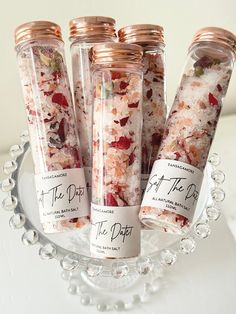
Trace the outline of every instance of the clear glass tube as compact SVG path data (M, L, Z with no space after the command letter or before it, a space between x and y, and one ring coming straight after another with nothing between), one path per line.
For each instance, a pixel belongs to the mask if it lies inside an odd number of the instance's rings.
M74 99L77 124L80 140L83 165L85 169L85 173L87 184L89 191L90 195L91 183L92 149L92 123L93 101L92 79L91 62L92 47L98 42L113 41L116 39L111 36L111 38L97 38L95 43L90 40L85 38L88 42L83 42L83 39L77 40L74 41L71 46L72 63L73 75Z
M138 219L138 213L140 208L141 198L141 147L142 125L142 72L140 69L118 68L113 67L97 69L94 73L94 104L93 127L93 157L92 180L92 195L91 218L92 229L90 247L93 256L108 258L123 258L137 256L140 252L140 223Z
M85 168L86 173L87 187L91 189L91 167L92 159L91 161L92 151L92 121L93 99L92 83L91 68L91 50L93 45L88 43L89 44L84 43L76 42L71 45L72 64L73 74L74 97L75 109L77 124L78 132L79 132L81 148L83 165Z
M143 96L143 122L142 145L142 174L146 175L150 173L158 152L163 134L166 117L165 83L164 62L164 48L162 44L158 45L155 47L144 47L143 61L144 67Z
M44 231L47 232L56 232L66 230L72 228L79 228L88 223L89 219L88 214L88 204L86 187L83 187L84 173L83 173L79 140L75 123L71 94L65 61L64 54L63 42L55 39L40 39L28 42L17 46L17 55L27 116L31 147L36 176L46 173L54 173L62 170L64 176L73 176L71 183L74 182L77 190L79 184L81 189L80 192L84 202L84 208L79 215L77 209L74 213L69 213L68 207L72 206L70 201L65 204L66 208L57 207L57 211L59 211L58 218L54 215L42 222ZM69 190L66 190L64 199L68 196ZM51 192L59 192L59 186L57 191L51 189ZM68 211L62 215L63 210ZM75 194L79 191L75 190ZM44 202L46 197L44 194Z
M182 172L183 178L176 176L177 168L183 171L193 172L197 172L199 176L198 183L194 182L195 190L192 196L195 202L201 186L200 174L203 172L214 135L222 106L222 102L227 90L233 67L234 55L232 51L223 45L211 42L199 42L193 44L189 52L180 84L171 110L166 124L162 143L151 173L139 216L142 222L150 228L157 228L166 232L179 233L183 233L190 224L194 213L194 206L188 208L188 213L184 205L188 196L185 192L184 180L186 181L189 175ZM166 192L167 186L171 181L171 179L182 180L180 185L180 181L171 182L176 184L169 189L165 200L160 201L159 196L164 197L163 193ZM174 194L175 200L180 203L176 205L173 200L170 200L170 194ZM171 178L167 177L168 173L167 171L171 166ZM153 204L161 204L160 208ZM163 204L167 204L166 208Z
M142 110L141 106L142 102L142 75L140 71L136 72L130 71L126 69L105 69L94 72L94 84L95 88L93 136L93 170L92 193L92 200L95 204L111 206L117 206L140 205L140 174L141 152Z

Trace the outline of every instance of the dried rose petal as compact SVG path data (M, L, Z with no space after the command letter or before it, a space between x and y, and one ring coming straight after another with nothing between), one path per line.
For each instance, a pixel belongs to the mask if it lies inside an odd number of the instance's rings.
M159 133L154 133L152 136L152 145L160 145L162 137Z
M217 84L217 89L220 93L222 90L222 88L220 84Z
M113 80L122 78L121 77L121 73L120 72L112 71L111 75L112 79Z
M189 220L187 220L189 219L179 214L176 214L175 220L177 221L175 222L180 222L180 226L183 227L187 225L188 225Z
M78 218L73 218L69 220L69 223L76 223L78 220Z
M121 119L120 120L120 124L121 126L125 126L129 118L130 117L126 117Z
M45 123L50 122L55 118L53 117L49 118L50 119L46 118L44 120Z
M68 103L66 97L61 93L55 93L52 97L52 102L64 107L68 107Z
M129 138L125 136L121 136L118 141L115 141L111 142L111 146L115 148L122 149L129 149L131 144L133 143L132 139Z
M105 205L108 206L118 206L118 204L115 198L112 194L113 193L107 193L106 197L105 198Z
M151 98L153 93L152 89L151 89L147 91L146 95L149 100Z
M194 68L198 67L205 68L211 67L213 64L213 59L207 56L203 56L203 57L199 59L199 60L195 62L193 66L194 66Z
M52 73L53 79L54 81L55 79L55 81L62 77L62 73L59 71L55 71Z
M179 159L181 156L182 155L178 152L176 152L174 153L176 157L175 156L175 160L179 160Z
M136 101L138 102L128 104L128 107L131 108L137 108L139 104L139 101Z
M218 105L218 101L211 92L210 94L209 92L208 99L209 103L213 106L217 106Z
M45 91L43 92L45 96L51 96L53 93L53 91Z
M63 118L60 122L58 130L58 132L57 132L60 138L61 142L64 142L66 138L69 128L68 124L65 118Z
M128 85L129 87L129 83L127 83L123 81L121 81L120 84L120 89L125 89Z
M132 152L129 157L129 166L132 165L135 159L135 154Z

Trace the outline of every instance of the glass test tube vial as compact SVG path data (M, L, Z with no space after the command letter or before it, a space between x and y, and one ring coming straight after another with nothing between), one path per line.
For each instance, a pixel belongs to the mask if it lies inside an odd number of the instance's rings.
M167 121L162 142L147 185L139 216L143 224L150 228L157 228L166 232L182 234L186 231L192 222L203 177L203 173L218 121L222 106L222 102L227 90L233 67L236 49L236 37L226 30L214 27L200 29L195 35L190 47L181 81L171 110Z
M92 200L91 213L91 222L92 226L90 248L93 256L108 258L117 258L137 256L140 250L140 223L138 217L141 199L141 188L140 184L141 170L141 151L142 117L142 51L140 46L118 43L97 44L93 49L94 89L93 142Z
M62 40L60 27L56 24L46 21L36 21L24 24L18 27L15 32L15 37L17 56L27 117L31 148L35 172L35 179L40 216L40 220L45 233L58 232L74 228L79 228L88 223L89 219L89 208L86 185L82 166L79 140L75 123L72 100L64 55L64 44Z
M162 27L158 25L146 24L139 24L125 27L119 30L118 34L120 42L137 44L141 46L143 50L143 120L142 143L142 189L144 193L146 187L147 181L158 152L163 134L166 117L166 106L165 83L164 43L164 32Z
M82 158L89 195L91 194L91 176L92 154L92 123L93 101L92 76L91 66L92 48L96 43L111 42L116 41L115 23L114 19L108 17L96 16L89 16L85 17L79 17L70 21L70 33L72 64L73 74L74 100L75 110L80 141Z

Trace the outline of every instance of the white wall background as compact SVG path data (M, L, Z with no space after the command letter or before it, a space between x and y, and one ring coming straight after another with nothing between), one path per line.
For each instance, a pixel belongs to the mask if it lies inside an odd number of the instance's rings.
M204 26L217 26L226 28L236 33L236 0L200 0L196 1L184 0L175 1L165 0L146 0L142 1L128 0L69 0L65 1L55 0L43 0L37 1L29 0L13 1L7 0L1 5L0 22L0 107L0 153L5 153L8 149L10 145L17 143L20 132L25 128L25 115L14 49L14 29L20 24L29 21L42 19L54 21L61 25L66 44L67 62L69 65L70 61L68 35L68 21L72 18L79 16L92 15L101 15L114 17L117 21L117 28L130 24L139 23L147 23L160 24L165 28L166 45L167 82L168 94L168 104L171 105L178 82L188 46L195 31ZM236 113L236 72L235 70L226 99L224 107L223 114Z

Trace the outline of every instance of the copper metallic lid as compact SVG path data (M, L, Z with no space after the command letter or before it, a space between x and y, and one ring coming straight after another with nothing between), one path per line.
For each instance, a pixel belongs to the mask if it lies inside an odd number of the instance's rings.
M18 45L22 43L27 41L48 38L62 40L61 30L60 26L52 22L46 21L33 21L21 25L16 28L15 33L15 44Z
M164 45L164 31L162 27L158 25L146 24L137 24L139 25L134 25L128 26L123 28L118 31L119 41L121 42L130 43L134 43L142 45L143 44L155 44L160 43Z
M86 17L79 17L71 20L69 24L70 30L70 40L73 41L79 38L83 39L84 38L90 38L95 40L101 38L116 38L115 23L116 23L114 19L109 17L97 16L88 16Z
M236 54L236 36L232 33L224 29L216 27L207 27L201 29L194 35L192 43L193 44L199 42L212 42L220 44L230 49ZM192 45L189 47L191 48Z
M118 64L136 66L141 67L142 65L142 48L139 46L134 44L114 43L105 43L103 44L97 44L93 47L92 58L92 64L95 65L103 65Z

